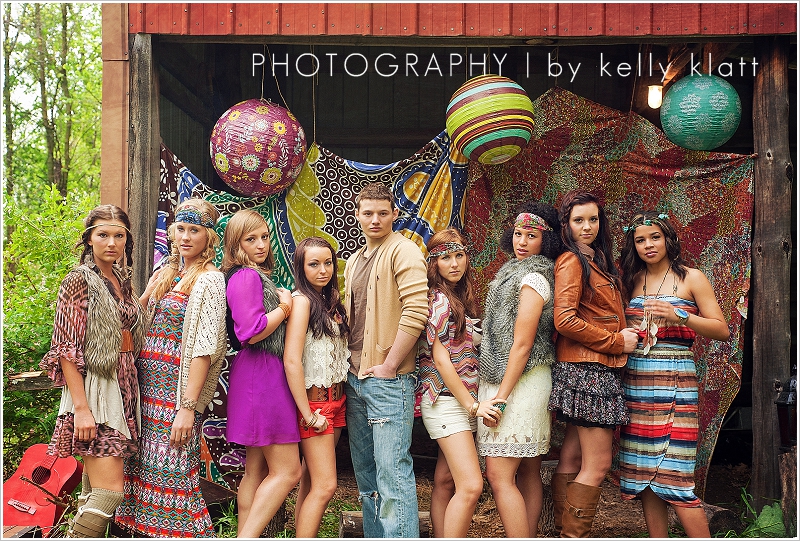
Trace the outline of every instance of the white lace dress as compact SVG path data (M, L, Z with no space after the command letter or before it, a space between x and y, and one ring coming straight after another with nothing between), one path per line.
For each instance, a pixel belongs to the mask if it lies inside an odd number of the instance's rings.
M549 366L537 366L521 376L507 399L507 404L498 426L491 428L478 421L477 446L479 455L493 457L533 457L545 454L550 450L551 415L547 408L551 389L551 370ZM552 287L540 273L530 273L523 278L520 287L529 286L541 295L546 304L552 300ZM490 399L497 395L500 385L480 380L477 398L481 401Z

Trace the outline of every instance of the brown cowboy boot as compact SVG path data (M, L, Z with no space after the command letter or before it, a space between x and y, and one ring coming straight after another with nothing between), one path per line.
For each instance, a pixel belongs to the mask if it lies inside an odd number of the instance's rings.
M551 486L553 506L554 530L554 536L559 538L562 528L562 519L567 488L567 482L576 479L577 472L574 473L554 473L551 482Z
M567 486L565 505L563 516L561 537L577 538L582 537L588 537L591 529L597 506L601 493L601 487L586 485L573 481L568 481Z

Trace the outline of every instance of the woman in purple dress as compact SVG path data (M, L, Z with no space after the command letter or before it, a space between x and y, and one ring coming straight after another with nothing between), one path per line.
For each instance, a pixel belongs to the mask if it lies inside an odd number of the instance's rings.
M264 217L252 210L242 210L235 213L228 222L224 235L223 270L227 278L227 298L236 337L244 347L233 360L229 380L226 440L246 446L245 474L238 488L238 537L258 538L301 477L298 444L300 437L295 403L289 388L282 361L286 322L291 311L292 297L288 290L275 288L270 276L275 263L269 240L269 229Z

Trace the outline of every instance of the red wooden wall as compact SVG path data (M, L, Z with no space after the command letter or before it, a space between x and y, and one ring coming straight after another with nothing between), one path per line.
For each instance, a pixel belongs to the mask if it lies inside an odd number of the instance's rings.
M512 3L452 3L426 4L402 3L129 3L129 33L196 35L310 35L415 36L514 37L659 36L788 34L796 33L796 3Z

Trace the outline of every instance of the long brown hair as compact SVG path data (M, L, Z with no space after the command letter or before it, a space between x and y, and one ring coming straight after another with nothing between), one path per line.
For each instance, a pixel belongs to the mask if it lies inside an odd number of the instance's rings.
M183 269L184 275L179 282L178 290L189 295L198 277L204 272L208 263L213 263L215 256L215 249L219 244L220 240L219 236L213 228L200 226L206 233L206 246L198 259L190 267ZM181 272L180 265L181 259L175 239L176 223L172 222L167 231L168 238L171 244L171 252L167 260L167 264L159 274L158 282L153 291L152 298L156 301L160 301L173 286L174 280ZM193 198L184 201L175 208L175 213L186 207L194 207L205 213L209 213L215 224L220 214L215 207L207 201L197 198Z
M275 257L270 243L267 248L267 256L264 262L259 265L252 261L240 246L242 239L251 232L263 226L269 227L264 217L256 211L248 209L238 211L231 216L226 225L223 237L223 252L222 271L227 272L235 266L243 266L260 269L266 274L270 276L275 266Z
M336 253L328 241L320 237L315 236L306 238L299 242L296 247L293 258L295 274L296 289L309 299L310 309L309 327L312 331L313 338L319 338L324 334L331 337L335 335L330 323L338 313L341 323L338 323L340 336L346 336L349 332L345 308L341 301L337 275L338 263ZM332 275L330 280L322 289L321 293L316 290L307 279L304 269L306 252L310 247L318 247L330 249L332 261Z
M130 220L126 212L117 206L110 203L93 208L84 220L85 229L74 248L81 249L80 262L85 262L87 258L93 261L93 250L89 242L95 225L102 220L117 220L124 224L127 229L123 260L121 265L123 279L120 285L122 293L125 299L130 299L133 294L130 269L133 263L132 255L134 246ZM112 284L104 279L112 297L116 298L116 293Z
M457 284L453 286L439 274L437 265L439 257L431 257L428 262L427 269L427 274L429 290L438 289L449 299L452 320L455 325L454 339L461 340L466 330L466 316L477 319L480 315L480 309L473 290L473 271L469 257L465 252L467 259L467 266L464 274ZM465 242L463 237L456 229L448 228L433 234L426 244L428 251L441 244L451 242L458 243L464 246Z

